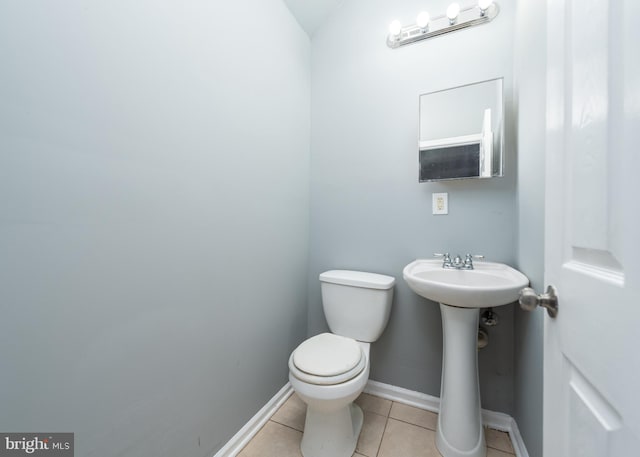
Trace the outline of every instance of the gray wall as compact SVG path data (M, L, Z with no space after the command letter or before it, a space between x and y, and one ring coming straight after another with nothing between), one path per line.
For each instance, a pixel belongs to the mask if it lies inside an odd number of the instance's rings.
M388 327L380 340L372 345L371 379L439 396L442 343L440 312L436 304L423 299L409 290L402 279L402 268L415 258L430 257L433 252L482 253L490 260L514 264L516 260L517 211L516 206L515 120L510 108L506 124L506 177L498 179L419 184L417 156L419 94L503 76L507 108L513 106L513 42L515 4L502 1L500 14L492 23L392 51L384 44L389 23L394 17L409 25L419 11L427 7L433 16L445 12L449 0L417 1L351 0L344 3L316 33L312 42L312 123L311 224L309 281L309 335L327 330L320 299L318 273L330 268L356 269L393 275L398 279L395 302ZM502 323L490 331L491 345L480 352L481 392L484 408L513 413L513 306L498 308ZM431 192L449 192L449 216L431 216Z
M546 4L537 0L520 0L518 4L515 60L518 115L518 200L519 216L518 266L529 278L533 287L539 292L544 291L544 218L545 132L546 62ZM514 416L531 457L542 457L543 353L543 329L544 311L540 309L529 313L518 309L515 313L515 366L514 389L515 397Z
M76 456L210 456L286 383L288 353L306 336L306 293L308 241L310 41L280 0L211 1L31 1L0 1L0 289L1 431L73 431L76 435ZM234 35L239 23L255 33Z

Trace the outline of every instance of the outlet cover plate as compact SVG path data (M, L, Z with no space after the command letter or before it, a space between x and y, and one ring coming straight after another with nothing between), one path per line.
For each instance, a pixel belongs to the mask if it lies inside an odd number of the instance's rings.
M448 215L448 193L432 193L432 215Z

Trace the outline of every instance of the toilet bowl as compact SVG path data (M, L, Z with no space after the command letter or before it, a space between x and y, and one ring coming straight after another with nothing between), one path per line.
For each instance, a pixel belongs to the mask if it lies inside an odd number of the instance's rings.
M293 389L307 405L307 410L301 448L304 457L349 457L353 455L363 423L363 411L352 402L362 393L368 380L370 367L369 356L370 343L377 340L387 324L392 300L394 278L378 274L340 270L333 270L320 275L323 305L331 333L323 333L307 339L294 350L289 359L289 379Z
M304 432L301 444L302 453L306 457L333 456L351 456L355 449L363 421L363 411L352 402L364 391L369 375L369 344L350 340L359 352L357 361L351 360L349 365L344 365L344 372L329 376L324 376L303 371L295 364L296 355L300 356L300 346L289 358L289 380L294 390L307 405L307 412ZM325 352L319 351L310 351L306 354L308 365L312 364L312 356L325 361L332 356L344 354L335 352L330 342ZM325 333L309 339L302 344L316 343L319 348L331 338L347 338Z

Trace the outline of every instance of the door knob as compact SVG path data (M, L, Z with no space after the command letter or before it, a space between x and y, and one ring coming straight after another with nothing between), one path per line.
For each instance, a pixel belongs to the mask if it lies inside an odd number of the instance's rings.
M522 309L529 311L534 310L538 305L546 308L549 316L555 318L558 313L558 299L555 287L550 284L547 288L546 293L542 294L536 294L535 290L531 288L525 288L520 291L519 303Z

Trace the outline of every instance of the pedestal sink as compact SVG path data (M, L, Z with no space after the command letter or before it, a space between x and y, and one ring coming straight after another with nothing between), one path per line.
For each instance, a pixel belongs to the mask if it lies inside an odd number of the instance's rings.
M403 277L411 289L422 297L440 303L443 326L443 360L440 403L436 439L437 448L444 457L486 457L486 450L481 415L478 375L477 348L477 334L479 319L479 308L499 306L511 303L518 299L519 291L530 283L528 278L518 271L504 264L489 262L476 262L473 269L444 269L442 260L427 259L413 261L404 268Z

